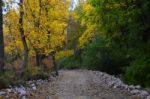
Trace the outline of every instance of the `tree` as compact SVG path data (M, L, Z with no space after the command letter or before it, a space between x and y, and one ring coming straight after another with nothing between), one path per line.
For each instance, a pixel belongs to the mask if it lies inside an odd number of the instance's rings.
M65 30L67 26L68 12L66 9L68 8L67 1L66 3L62 0L58 2L57 0L43 1L39 2L39 0L35 0L31 1L26 0L25 5L25 29L26 33L28 33L27 37L29 41L31 46L39 50L39 53L48 54L52 51L51 50L57 47L62 47L65 35ZM55 45L54 43L55 41ZM48 6L45 6L46 5ZM61 13L62 12L64 13Z
M3 31L3 10L2 5L3 7L3 2L4 1L0 0L0 71L1 73L4 69L4 44Z
M74 48L72 49L76 50L80 48L83 48L90 42L93 37L95 33L96 27L96 25L92 23L92 19L94 18L94 13L92 12L93 8L88 2L83 0L79 0L78 3L78 5L74 8L75 7L71 8L74 9L70 11L70 15L68 27L67 38L67 46L69 46L69 48Z
M9 56L8 55L10 62L12 62L19 58L22 58L20 57L21 55L22 50L23 52L23 47L22 42L20 37L19 24L19 15L15 9L11 9L9 10L8 10L6 14L4 16L4 27L5 39L4 43L5 41L5 53L7 53L6 57L8 54Z
M24 68L28 65L28 47L25 35L24 30L24 18L23 20L24 16L24 9L23 11L24 7L23 3L24 5L24 0L20 0L20 11L19 9L20 14L19 21L20 27L19 27L21 39L23 44L24 50L24 60L23 61L21 73L23 73Z

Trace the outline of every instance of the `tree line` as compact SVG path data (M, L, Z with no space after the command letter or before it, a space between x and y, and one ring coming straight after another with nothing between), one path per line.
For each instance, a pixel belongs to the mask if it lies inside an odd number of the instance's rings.
M1 75L0 77L1 83L7 84L14 83L11 79L18 79L11 75L14 75L20 74L20 78L27 80L35 78L44 77L52 70L53 65L59 64L56 69L66 68L67 69L74 69L79 68L84 69L97 70L111 74L116 76L121 75L121 77L126 83L131 84L139 84L144 87L149 87L150 85L150 39L150 16L149 12L150 8L150 1L148 0L79 0L31 0L20 0L14 8L13 4L16 2L11 1L2 3L2 0L1 1L1 7L0 14L1 12L0 23L1 27L0 28L0 67ZM2 6L7 8L7 10L4 14Z
M1 15L0 20L0 54L0 72L1 76L0 77L1 82L0 86L6 83L11 84L9 83L15 83L10 80L14 79L29 79L42 75L48 75L48 74L53 67L56 71L55 53L63 48L65 44L65 39L67 24L67 22L69 14L69 1L63 0L20 0L17 2L13 1L15 0L3 1L1 0L0 5L1 3L1 7L0 11ZM15 75L20 77L16 78L15 78ZM57 70L55 74L58 74ZM32 74L27 74L30 73Z
M85 0L78 0L78 4L76 8L71 12L70 24L71 29L69 31L70 38L67 46L68 49L73 49L75 54L72 54L68 57L62 58L60 61L60 67L72 69L77 68L83 68L95 70L99 70L110 74L117 75L121 74L124 81L129 84L139 84L145 87L149 87L150 85L150 30L150 16L149 12L150 8L150 0Z

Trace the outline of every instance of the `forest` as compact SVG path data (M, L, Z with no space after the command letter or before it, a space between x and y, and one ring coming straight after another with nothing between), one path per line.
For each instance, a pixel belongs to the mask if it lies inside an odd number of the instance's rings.
M4 88L10 85L16 85L32 79L46 79L51 72L55 76L59 75L57 70L66 69L84 69L105 72L111 75L119 76L127 84L140 85L145 88L150 86L150 12L150 0L0 0L0 88Z

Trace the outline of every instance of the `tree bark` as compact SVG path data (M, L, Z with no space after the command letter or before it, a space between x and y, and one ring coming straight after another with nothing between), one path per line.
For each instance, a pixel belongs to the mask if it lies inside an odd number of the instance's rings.
M3 2L4 1L0 0L0 72L3 72L4 70L4 43L3 30L3 12L2 5L3 7Z
M53 52L51 53L53 62L54 68L54 70L57 77L59 75L57 66L55 58L55 52Z
M23 0L20 0L20 18L19 19L20 27L19 27L21 39L23 44L24 50L24 58L23 63L21 69L22 67L21 73L23 73L24 69L28 64L28 48L27 43L24 32L23 23L23 18L24 14L23 7Z
M35 54L36 54L35 58L36 56L36 65L39 66L41 65L41 59L39 54L36 50Z
M41 10L42 6L41 5L41 0L39 0L39 8L40 6L39 12L39 16L37 17L39 17L37 21L34 22L36 28L38 28L38 32L39 32L40 26L40 22ZM41 65L41 57L39 56L41 56L39 52L36 48L34 48L35 50L36 61L36 65L39 66Z

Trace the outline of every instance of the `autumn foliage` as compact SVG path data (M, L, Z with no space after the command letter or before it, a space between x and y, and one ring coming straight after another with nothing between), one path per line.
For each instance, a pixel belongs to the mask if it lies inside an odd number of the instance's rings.
M0 44L3 46L0 46L0 85L6 85L14 84L11 79L20 80L28 80L33 79L44 78L48 76L50 72L55 71L58 75L58 69L78 69L76 68L85 69L97 70L118 76L119 74L125 82L129 84L139 84L145 87L150 87L150 18L149 10L150 10L150 0L21 0L18 2L14 2L14 0L5 0L1 6L2 11L2 5L5 11L1 12L0 22L1 27L0 34Z

